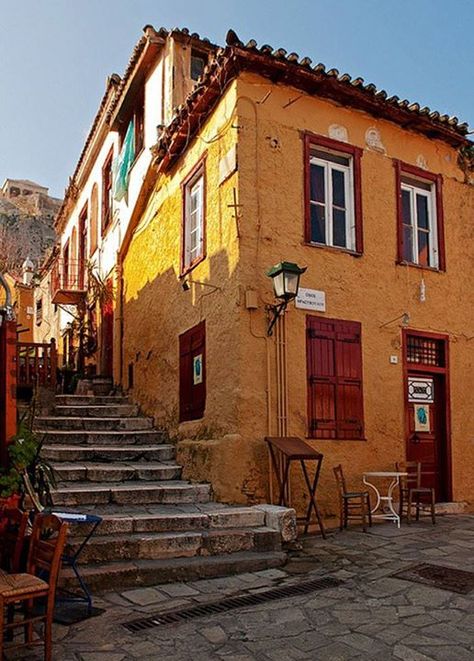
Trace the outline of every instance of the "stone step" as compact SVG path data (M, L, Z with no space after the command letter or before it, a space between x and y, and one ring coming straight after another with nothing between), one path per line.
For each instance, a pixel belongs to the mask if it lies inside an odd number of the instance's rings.
M133 404L110 404L98 405L94 403L82 405L55 405L55 411L58 416L69 417L98 417L105 418L128 417L134 417L138 415L138 406Z
M141 481L156 481L180 479L182 470L180 466L173 463L167 464L147 461L130 463L119 462L109 463L53 463L52 466L55 471L57 479L62 482L74 482L78 481L89 482L124 482L132 480Z
M89 504L99 505L112 504L137 504L166 503L170 504L206 502L210 501L210 484L191 484L185 481L174 480L158 483L148 484L141 482L132 481L125 483L96 484L80 482L73 484L60 483L51 493L55 509L59 506L78 507Z
M48 461L69 462L94 461L100 462L107 461L111 462L120 461L169 461L174 459L176 454L175 447L169 444L153 445L124 445L120 446L108 445L102 445L98 446L92 445L43 445L41 453L43 458Z
M164 443L167 439L167 434L163 431L157 431L152 429L139 431L129 430L105 431L60 430L36 430L37 435L44 438L44 444L55 444L74 445L78 444L100 446L115 446L123 444L127 446L132 445L146 445Z
M268 528L262 527L245 529L222 529L195 531L148 533L130 534L125 536L111 535L103 535L92 538L81 553L81 562L86 564L104 562L112 562L120 560L151 560L174 557L173 558L216 555L246 551L276 551L281 550L281 540L279 531ZM68 545L69 552L76 552L82 540L72 538Z
M144 586L176 582L182 582L244 573L279 567L285 564L287 557L285 552L262 552L251 551L238 553L221 555L163 559L159 560L143 560L85 565L81 567L81 573L92 592L112 590L137 586ZM77 588L77 579L70 569L62 569L60 580L61 586L72 589Z
M38 417L36 420L36 426L42 430L68 430L109 431L122 430L135 431L148 430L153 428L153 419L146 417L119 417L115 418L111 417L101 417L97 418L93 417Z
M440 502L436 503L435 508L436 514L440 515L451 514L461 514L469 512L469 506L467 502L463 501L454 501L452 502Z
M129 404L130 400L127 396L117 395L99 396L77 395L56 395L55 398L56 405L64 405L68 406L83 405L92 405L121 404Z
M210 503L197 506L173 505L151 506L114 506L110 505L93 507L83 506L79 513L100 515L103 519L98 530L101 535L167 532L192 531L207 529L219 529L265 527L265 513L260 509L253 507L241 507L221 506L219 510L217 504ZM70 536L85 536L91 528L87 525L70 526ZM184 511L187 506L190 511ZM214 505L212 509L206 508ZM62 511L68 511L67 507Z

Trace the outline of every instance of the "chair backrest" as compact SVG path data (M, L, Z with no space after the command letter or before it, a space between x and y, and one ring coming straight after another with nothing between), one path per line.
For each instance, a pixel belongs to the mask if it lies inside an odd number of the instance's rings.
M343 472L342 464L338 464L340 465L334 467L333 470L338 488L340 496L342 496L347 493L346 484Z
M413 461L407 461L403 462L396 462L395 466L397 471L402 472L406 472L408 475L400 477L400 483L401 487L405 489L414 488L420 487L421 481L421 463Z
M3 569L11 573L19 573L21 569L21 561L28 521L28 513L24 512L17 508L4 509L1 516L6 520L4 529L0 537L0 562Z
M61 565L61 559L65 544L68 528L68 524L63 522L56 516L52 514L40 514L35 517L28 556L27 571L48 581L50 588L50 594L54 594Z

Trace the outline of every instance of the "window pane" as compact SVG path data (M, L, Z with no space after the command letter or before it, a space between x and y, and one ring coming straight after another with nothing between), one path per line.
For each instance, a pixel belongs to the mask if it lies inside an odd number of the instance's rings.
M413 262L413 230L411 226L407 225L403 225L403 259L408 262Z
M321 205L317 204L311 204L311 241L318 243L326 243L325 218L325 207Z
M346 211L334 208L333 211L333 245L340 247L347 247L346 236Z
M345 208L345 175L343 172L336 170L332 170L333 201L333 204L339 207Z
M410 191L402 189L402 213L403 223L408 224L412 224L411 213L411 205L410 203L411 199L411 195Z
M418 234L418 262L420 265L429 266L429 232L419 231Z
M417 214L417 218L418 228L429 229L428 201L428 199L426 196L417 194L416 197Z
M325 185L324 168L321 166L312 164L311 167L310 174L311 200L320 202L325 203Z

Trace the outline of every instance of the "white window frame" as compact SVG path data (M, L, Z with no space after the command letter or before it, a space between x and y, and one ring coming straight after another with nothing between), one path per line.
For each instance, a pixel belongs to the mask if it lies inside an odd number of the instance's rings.
M204 217L205 211L204 206L205 202L204 195L204 172L200 171L188 182L184 186L184 244L183 269L187 270L204 257ZM194 224L192 221L193 212L191 207L191 203L194 191L197 191L198 201L194 213L197 220ZM191 247L193 236L195 234L195 242L193 247Z
M310 153L310 165L317 165L324 168L325 186L325 201L324 205L310 198L310 208L313 206L324 206L325 210L325 228L326 242L322 243L313 241L311 243L315 245L325 245L343 250L356 251L356 228L355 219L353 158L351 154L335 152L317 146L317 151L326 153L329 158L325 159ZM346 206L346 246L334 245L333 218L333 202L332 171L342 172L344 175L344 186ZM347 166L337 163L331 160L331 155L347 159L349 163Z
M435 183L431 182L419 182L425 184L429 189L418 187L413 183L409 183L402 178L401 185L401 191L408 191L410 195L410 212L412 223L411 223L413 235L412 240L412 254L409 263L415 264L427 268L439 269L439 253L437 212ZM428 232L423 228L418 226L418 217L416 203L416 195L421 195L427 199L428 219ZM428 266L419 263L419 255L418 232L420 231L428 233L429 257L429 261ZM404 222L402 206L402 235L404 240L404 229L407 224ZM412 181L414 181L412 177L406 177Z

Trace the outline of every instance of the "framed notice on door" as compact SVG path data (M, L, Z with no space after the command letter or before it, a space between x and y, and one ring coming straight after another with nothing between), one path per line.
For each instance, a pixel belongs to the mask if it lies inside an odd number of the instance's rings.
M434 392L433 379L429 377L410 377L408 379L408 402L413 403L421 402L428 403L434 403Z
M428 404L414 404L415 428L415 432L430 432L430 413Z

